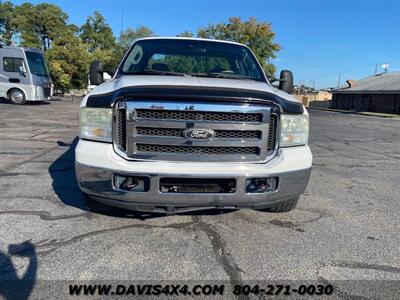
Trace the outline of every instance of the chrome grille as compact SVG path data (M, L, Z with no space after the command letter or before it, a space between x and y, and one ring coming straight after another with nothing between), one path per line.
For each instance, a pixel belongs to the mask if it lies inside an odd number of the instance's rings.
M151 152L155 153L159 152L168 153L173 153L196 154L219 155L258 155L260 149L256 147L211 147L199 146L195 147L191 146L177 146L163 145L141 144L137 144L137 150L141 152Z
M49 87L45 87L43 88L44 96L46 97L50 97L51 95L51 88Z
M183 120L212 121L231 122L255 122L260 123L262 120L262 115L255 113L234 113L216 112L194 111L179 111L173 110L169 111L148 109L137 109L137 118L150 119ZM190 105L188 107L190 110Z
M124 101L117 103L114 121L114 143L117 152L126 159L145 160L224 162L262 162L270 159L276 154L276 137L278 130L278 110L271 106L251 105L238 103L222 104L215 103L193 102L186 103L178 102L138 101ZM210 139L191 139L184 136L183 131L193 128L207 129L214 132L215 136Z
M137 127L136 130L137 135L152 136L164 136L183 137L183 133L184 129L172 128L163 128L141 127ZM229 130L215 130L216 138L237 139L261 139L261 131L251 131Z

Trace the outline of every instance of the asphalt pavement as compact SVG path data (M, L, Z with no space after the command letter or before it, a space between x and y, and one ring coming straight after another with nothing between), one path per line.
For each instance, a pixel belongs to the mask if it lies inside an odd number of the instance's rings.
M295 210L289 213L277 214L251 210L223 211L203 211L196 213L171 216L121 212L108 214L93 213L86 210L74 175L74 146L77 140L78 111L80 99L60 98L46 103L17 106L0 101L0 279L71 280L217 280L242 283L255 280L320 280L333 283L337 280L400 280L400 121L395 120L324 111L310 110L311 130L310 143L314 158L312 175L307 189ZM343 291L342 297L351 296L351 291Z

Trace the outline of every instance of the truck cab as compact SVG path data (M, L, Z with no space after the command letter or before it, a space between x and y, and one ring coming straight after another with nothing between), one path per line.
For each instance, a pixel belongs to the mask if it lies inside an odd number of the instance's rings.
M91 64L90 83L97 85L82 101L80 109L80 138L75 151L75 168L78 182L89 208L95 209L98 204L135 210L170 213L200 209L219 208L229 209L249 208L283 212L293 209L308 183L311 170L312 156L308 143L309 121L307 110L296 98L289 94L293 87L293 77L291 72L282 70L277 88L270 83L255 56L247 46L233 42L187 38L146 38L135 41L124 56L111 80L104 82L104 68L100 61Z
M50 100L52 92L52 86L48 71L42 51L35 49L10 46L2 46L0 49L0 97L8 99L11 103L20 105L25 103L27 101L41 101Z

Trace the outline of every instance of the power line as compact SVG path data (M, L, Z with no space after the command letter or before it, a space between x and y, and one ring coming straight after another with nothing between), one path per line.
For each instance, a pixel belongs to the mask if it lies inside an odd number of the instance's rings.
M322 79L337 76L338 74L342 74L357 70L364 69L362 68L374 67L377 69L377 65L380 65L378 64L366 64L364 65L355 67L347 69L342 70L334 73L325 74L321 76L315 76L314 80ZM400 58L393 58L395 59L384 60L386 64L395 62L400 61ZM377 72L377 70L375 71Z

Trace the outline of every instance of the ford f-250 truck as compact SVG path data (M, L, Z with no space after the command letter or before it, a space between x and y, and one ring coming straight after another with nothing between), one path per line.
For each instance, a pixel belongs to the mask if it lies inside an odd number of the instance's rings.
M99 61L91 64L90 81L97 86L82 101L80 111L80 138L75 150L76 161L75 166L78 183L90 208L97 204L135 210L170 213L204 208L250 208L278 212L285 212L293 209L308 183L312 164L312 155L308 145L309 117L305 107L289 94L293 86L293 77L291 71L282 71L278 88L271 85L251 50L244 45L232 42L185 38L148 38L135 41L124 56L111 80L103 83L104 67Z

